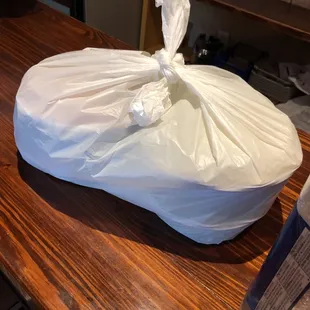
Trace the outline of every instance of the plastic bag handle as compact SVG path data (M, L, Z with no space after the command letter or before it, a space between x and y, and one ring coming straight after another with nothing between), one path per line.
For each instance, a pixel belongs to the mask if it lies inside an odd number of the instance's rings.
M162 30L164 39L165 49L156 52L153 57L158 62L158 69L161 76L160 80L155 82L151 82L143 86L130 104L129 111L135 120L139 125L144 127L154 123L164 114L169 110L172 105L170 98L169 84L176 83L180 78L177 72L177 67L184 65L184 60L182 55L176 53L186 33L190 10L190 4L189 0L156 0L156 7L162 6Z
M162 13L161 11L162 19L162 30L164 39L165 49L167 51L170 61L173 59L186 33L189 18L190 10L190 4L189 0L156 0L156 7L162 6Z

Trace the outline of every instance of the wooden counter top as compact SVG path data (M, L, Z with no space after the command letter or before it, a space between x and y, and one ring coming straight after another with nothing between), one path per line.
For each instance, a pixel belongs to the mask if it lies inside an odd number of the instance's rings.
M34 12L21 18L0 20L0 206L0 267L15 283L30 296L39 309L187 309L238 309L248 286L256 275L290 211L310 171L310 140L308 135L300 132L304 153L303 165L292 177L267 215L234 240L218 246L205 246L194 243L171 229L155 215L99 190L85 188L61 181L40 172L23 161L18 154L14 143L12 118L15 96L22 77L28 68L46 57L62 52L84 48L88 46L118 48L128 48L123 43L40 4Z

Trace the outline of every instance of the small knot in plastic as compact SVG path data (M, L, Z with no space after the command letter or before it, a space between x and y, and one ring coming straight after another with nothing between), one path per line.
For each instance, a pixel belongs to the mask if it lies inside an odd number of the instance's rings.
M176 83L178 81L179 77L179 76L176 71L174 65L177 64L184 64L184 60L182 54L178 54L173 58L175 59L170 59L169 54L165 49L161 49L161 50L154 52L156 53L152 56L158 61L160 67L160 71L162 75L166 78L168 82L172 83ZM182 60L179 59L181 55Z

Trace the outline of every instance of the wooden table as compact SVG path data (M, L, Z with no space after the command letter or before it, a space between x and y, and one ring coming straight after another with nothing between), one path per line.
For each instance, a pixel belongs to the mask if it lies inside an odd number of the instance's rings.
M24 290L41 309L201 309L238 309L248 286L256 275L290 211L310 171L310 140L308 135L299 132L304 152L303 166L292 177L267 215L234 240L218 246L205 246L196 244L175 232L153 214L101 191L81 187L55 179L33 168L22 160L18 154L14 143L12 117L15 96L22 77L28 68L44 58L62 52L79 49L89 46L117 48L127 48L124 44L71 18L62 15L40 4L33 13L21 18L0 20L0 130L0 267L20 289Z

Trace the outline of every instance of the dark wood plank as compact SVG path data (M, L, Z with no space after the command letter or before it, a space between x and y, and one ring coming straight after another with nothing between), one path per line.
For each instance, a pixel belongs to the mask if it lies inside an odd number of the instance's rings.
M248 16L266 22L280 30L288 34L302 39L306 41L310 41L310 10L305 9L279 0L207 0L197 0L207 2L246 14Z
M238 309L248 286L257 273L294 204L310 170L310 142L309 135L299 132L304 151L303 165L293 176L268 214L234 240L218 246L205 246L199 245L178 234L166 225L155 215L101 191L82 187L58 180L35 169L23 161L18 154L14 143L12 117L15 95L23 75L29 67L48 56L89 46L119 48L128 48L126 45L75 20L57 13L40 4L33 14L17 19L0 19L0 86L0 242L0 266L21 288L27 292L40 308L51 309Z

